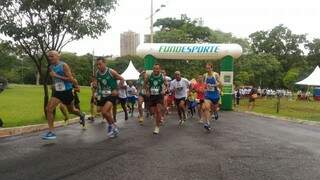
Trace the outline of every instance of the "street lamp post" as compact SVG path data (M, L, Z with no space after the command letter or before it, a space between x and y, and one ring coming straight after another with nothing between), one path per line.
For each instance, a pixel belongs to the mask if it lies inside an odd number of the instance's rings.
M154 14L155 14L160 11L160 9L165 7L167 6L163 4L159 7L161 8L156 9L156 11L154 11L154 9L153 4L154 6L153 0L151 0L151 8L150 23L150 43L153 43L154 41L153 37L154 33L153 27L154 21Z
M150 43L153 43L153 14L154 16L153 7L153 0L151 0L151 9L150 24Z
M92 74L93 78L95 75L95 59L94 56L95 58L94 54L94 50L93 48L92 55Z

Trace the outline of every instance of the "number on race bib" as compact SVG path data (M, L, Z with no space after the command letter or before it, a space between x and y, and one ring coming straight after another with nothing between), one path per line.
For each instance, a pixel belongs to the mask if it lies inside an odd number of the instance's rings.
M176 88L177 91L182 91L183 89L184 88L180 85L179 84Z
M159 93L159 89L157 88L152 88L150 89L151 93L150 91L151 95L158 95Z
M101 95L102 93L103 98L104 97L111 95L111 90L102 90Z
M56 82L55 85L55 90L58 91L65 91L66 90L64 82Z
M208 91L215 91L215 86L212 84L208 84Z

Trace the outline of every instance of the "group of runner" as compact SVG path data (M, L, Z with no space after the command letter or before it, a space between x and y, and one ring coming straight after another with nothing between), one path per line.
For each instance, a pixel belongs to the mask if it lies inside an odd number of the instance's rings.
M212 130L210 123L213 118L217 120L219 116L218 115L220 95L220 91L222 84L218 73L214 72L212 64L206 64L207 73L203 75L199 75L195 83L192 83L188 80L182 77L180 71L176 71L173 80L167 77L165 71L161 69L161 64L155 64L152 71L142 71L139 80L135 82L136 88L130 80L127 85L123 77L117 72L107 66L104 58L100 57L96 60L97 71L92 79L91 85L93 92L92 91L91 107L97 106L102 118L106 120L108 124L107 133L108 137L114 138L119 135L119 129L116 124L117 103L121 104L125 114L125 120L128 120L128 113L133 115L136 99L138 99L139 122L142 126L144 122L144 111L155 120L154 134L160 134L160 126L164 123L165 117L169 112L172 102L174 101L179 119L179 125L181 126L187 121L187 109L193 116L196 107L198 108L199 122L204 124L204 128L209 132ZM60 60L60 54L56 51L51 51L47 53L50 61L50 74L53 84L53 94L49 101L47 108L47 115L49 131L42 136L43 139L48 140L57 138L54 132L54 110L59 104L63 104L69 112L80 117L80 124L85 128L85 115L74 104L74 98L73 89L80 90L77 82L68 65Z

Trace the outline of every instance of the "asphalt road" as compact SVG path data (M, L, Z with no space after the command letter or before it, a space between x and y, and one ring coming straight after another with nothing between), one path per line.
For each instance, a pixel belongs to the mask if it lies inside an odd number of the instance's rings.
M209 134L204 131L201 125L191 118L184 127L178 129L176 115L169 116L168 120L161 130L159 135L152 135L153 123L149 119L144 126L139 126L136 119L131 119L127 122L120 121L121 133L117 139L110 139L106 137L105 125L99 120L90 125L86 131L82 131L78 124L56 130L59 139L52 141L44 141L40 139L40 134L36 133L22 136L0 139L0 180L7 180L21 179L25 180L86 179L104 179L109 180L142 179L151 180L156 179L167 180L179 179L183 180L190 179L204 179L251 180L274 179L278 180L287 179L320 180L320 127L299 124L233 112L223 112L219 121L214 122L214 132ZM123 119L121 114L118 119Z

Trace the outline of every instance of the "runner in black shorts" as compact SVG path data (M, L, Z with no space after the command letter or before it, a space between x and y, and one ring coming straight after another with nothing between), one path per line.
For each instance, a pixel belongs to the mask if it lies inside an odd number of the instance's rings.
M56 107L61 103L65 104L70 114L71 113L80 117L80 123L85 128L85 115L78 109L76 109L73 103L74 97L73 98L72 85L78 87L77 83L72 75L70 67L65 63L60 60L60 54L56 51L49 51L48 56L50 63L50 75L53 81L54 92L48 103L46 110L47 110L47 115L49 130L46 134L42 136L43 139L48 140L55 139L56 137L55 133L53 132L54 128L54 117L53 113Z
M160 65L159 64L155 64L153 68L153 72L152 73L147 79L145 82L145 87L147 94L150 98L150 104L151 112L155 115L156 125L155 129L153 133L155 134L159 134L162 114L161 111L163 100L164 89L165 83L163 75L160 73L161 69Z
M94 82L94 87L96 87L98 102L97 100L97 105L101 107L101 111L102 115L107 121L109 125L107 130L109 138L114 138L118 136L119 132L119 130L114 121L113 114L113 105L115 105L118 93L117 90L117 80L120 80L120 85L124 85L124 79L117 72L112 69L108 68L106 65L105 59L101 57L99 58L98 58L96 62L98 71L96 72L96 76Z

